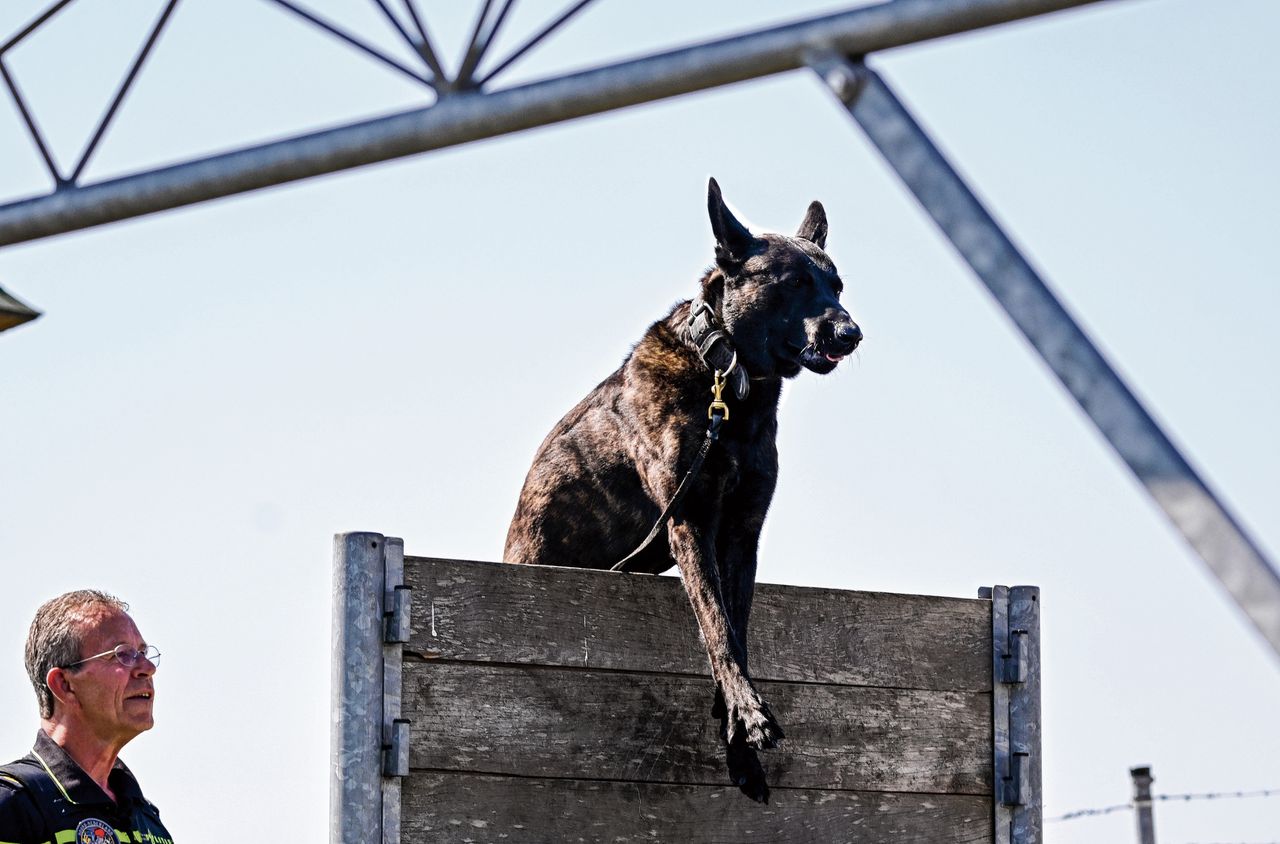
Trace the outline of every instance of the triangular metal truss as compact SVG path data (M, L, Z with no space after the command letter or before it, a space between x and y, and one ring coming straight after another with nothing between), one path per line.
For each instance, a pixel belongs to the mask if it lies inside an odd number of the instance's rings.
M437 97L480 90L577 16L595 0L577 0L553 17L510 52L497 58L490 68L481 70L499 33L516 4L516 0L503 0L499 6L492 0L482 1L456 71L450 72L439 57L425 17L416 0L397 0L395 9L385 0L368 0L418 60L417 68L394 57L390 51L295 0L265 0L290 13L296 20L343 43L360 54L422 85ZM26 42L76 1L57 0L0 43L0 78L51 178L56 192L79 187L86 169L179 4L179 0L166 0L106 107L72 167L66 172L59 168L33 107L5 59L6 54Z
M323 31L376 60L428 86L439 94L479 90L567 23L595 0L577 0L527 38L522 44L500 59L496 65L481 74L480 69L517 0L504 0L496 9L493 0L482 0L458 69L450 75L439 57L422 13L414 0L401 0L399 14L384 0L371 0L393 28L423 64L421 70L406 66L382 50L292 0L269 0Z
M71 173L59 173L17 85L4 64L4 54L73 1L60 0L0 45L0 72L54 178L55 190L46 196L0 205L0 247L278 184L806 67L816 71L854 118L1104 436L1274 650L1280 655L1280 573L1202 480L944 158L883 79L862 63L867 53L1086 4L1095 0L898 0L491 92L491 81L587 7L589 0L572 4L488 70L481 70L516 0L483 0L457 70L450 74L441 63L420 10L409 0L392 9L387 0L372 0L422 66L409 66L292 0L270 0L300 19L423 84L436 98L430 106L93 184L81 184L81 175L178 2L168 0Z
M28 131L32 141L47 167L57 190L75 186L80 180L88 163L101 142L176 7L178 0L167 0L156 21L152 26L97 125L90 135L72 170L64 175L55 162L49 146L19 85L4 59L5 55L35 33L59 13L72 4L73 0L58 0L0 45L0 75Z

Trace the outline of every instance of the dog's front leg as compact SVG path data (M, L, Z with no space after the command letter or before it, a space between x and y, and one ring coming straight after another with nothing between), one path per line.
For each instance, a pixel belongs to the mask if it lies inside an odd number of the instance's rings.
M736 512L738 507L730 507L721 528L716 546L722 596L735 642L739 648L741 666L749 672L748 626L753 599L757 564L757 549L764 516L750 515L744 518ZM763 769L755 750L741 739L726 744L726 758L731 780L755 801L767 803L769 792ZM718 690L711 714L720 720L722 739L727 735L729 718L728 709L723 697Z
M676 521L669 529L670 548L678 565L706 645L711 668L719 696L723 699L725 714L724 739L730 748L740 743L758 749L772 749L785 735L749 679L743 657L744 652L730 623L723 596L712 536L688 521Z
M739 663L749 676L749 661L748 628L754 592L757 557L756 550L760 532L758 528L741 531L749 526L732 525L729 531L722 530L717 545L718 570L722 599L738 653ZM713 714L722 718L726 717L723 700L718 697Z
M754 595L757 566L757 551L764 517L748 518L727 518L719 534L717 545L720 578L724 603L731 628L741 652L740 661L745 670L749 664L748 628Z
M754 528L730 517L724 528L720 530L717 545L717 568L720 585L720 592L735 644L738 649L739 663L750 677L749 665L748 627L754 592L758 542L760 533L759 520ZM723 696L718 693L712 711L713 716L720 719L722 738L727 731L727 710Z

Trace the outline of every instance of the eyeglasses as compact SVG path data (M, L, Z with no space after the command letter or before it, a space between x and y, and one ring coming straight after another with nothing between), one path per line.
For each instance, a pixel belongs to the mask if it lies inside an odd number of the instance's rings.
M68 665L61 667L68 669L103 657L114 657L119 664L126 668L133 668L141 658L145 658L154 665L158 664L160 653L156 646L148 645L141 651L124 644L121 644L112 649Z

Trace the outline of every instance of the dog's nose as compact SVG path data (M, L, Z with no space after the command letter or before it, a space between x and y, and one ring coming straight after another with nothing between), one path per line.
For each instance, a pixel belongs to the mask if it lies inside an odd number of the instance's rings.
M835 340L843 346L847 346L850 351L856 348L863 339L863 334L859 326L856 323L851 322L840 325L836 330L835 335Z

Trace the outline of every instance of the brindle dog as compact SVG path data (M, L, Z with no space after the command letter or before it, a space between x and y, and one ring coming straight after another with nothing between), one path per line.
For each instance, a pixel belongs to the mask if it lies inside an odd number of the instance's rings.
M863 334L839 302L843 284L824 248L828 225L822 204L813 201L795 237L772 234L753 235L726 207L714 178L708 188L709 215L716 242L714 266L704 274L697 299L681 303L648 330L619 369L602 382L555 426L540 446L526 480L507 536L504 558L509 562L608 569L636 548L672 498L705 441L715 369L726 372L729 416L681 508L668 522L664 536L627 561L626 570L657 574L678 565L705 642L717 691L713 713L720 718L731 781L754 800L767 801L768 790L756 750L773 748L785 735L748 676L747 631L757 565L757 545L777 479L777 407L783 381L806 369L825 375L858 346Z

